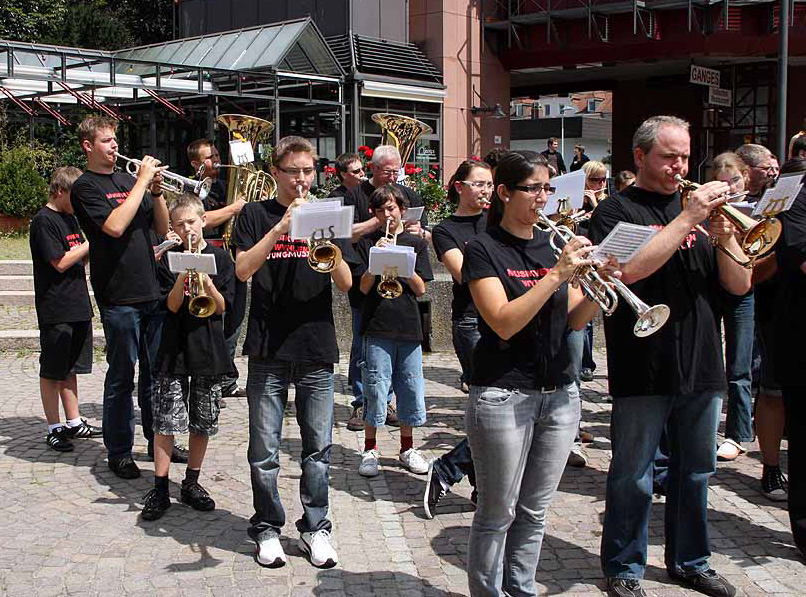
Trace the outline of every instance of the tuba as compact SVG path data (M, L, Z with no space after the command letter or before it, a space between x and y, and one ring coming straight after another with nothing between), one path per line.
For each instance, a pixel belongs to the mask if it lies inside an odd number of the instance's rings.
M334 237L332 233L327 237L324 229L318 229L312 234L308 242L308 263L311 268L318 273L328 273L334 270L342 261L342 253L340 248L335 243L331 242ZM299 198L302 198L302 192L303 188L300 184L297 188Z
M189 297L188 310L190 314L196 317L203 318L209 317L215 313L216 309L216 305L214 299L207 294L204 289L204 278L207 274L198 272L194 269L189 269L186 273ZM188 244L188 252L193 253L200 253L200 243L194 236L190 236Z
M257 168L252 162L244 164L218 164L217 167L231 169L228 181L226 205L230 205L239 197L243 197L246 202L259 201L276 196L276 182L270 174ZM216 121L228 129L230 141L250 142L254 150L261 139L269 136L274 129L274 124L265 120L250 116L234 114L225 114L217 117ZM233 216L227 223L222 236L224 249L229 250L232 234L237 216Z
M722 204L714 210L728 219L736 228L739 234L739 244L743 255L736 255L720 243L701 226L697 225L697 230L705 234L710 240L711 244L721 250L733 260L746 268L752 268L757 260L770 254L773 250L782 228L780 221L774 217L764 217L759 221L743 213L729 204ZM685 208L689 193L699 188L699 184L684 179L680 174L676 174L675 179L680 186L682 206ZM728 200L745 196L746 192L728 196Z
M397 267L386 267L383 272L381 280L378 285L377 290L378 294L383 298L388 299L392 299L400 297L403 291L402 284L397 280L398 272ZM395 245L396 243L397 234L390 234L389 229L392 219L387 219L386 231L383 238Z
M421 135L434 132L430 126L414 118L395 114L383 113L374 113L370 118L380 126L382 133L381 145L394 145L398 150L401 157L401 166L406 164L415 146L417 140Z

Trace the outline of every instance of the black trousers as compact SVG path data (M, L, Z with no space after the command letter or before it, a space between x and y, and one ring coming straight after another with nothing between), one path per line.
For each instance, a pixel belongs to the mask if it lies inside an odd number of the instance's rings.
M789 484L788 506L792 532L795 543L799 550L806 556L806 468L806 406L806 384L793 386L785 385L782 388L785 405L788 436L788 462Z

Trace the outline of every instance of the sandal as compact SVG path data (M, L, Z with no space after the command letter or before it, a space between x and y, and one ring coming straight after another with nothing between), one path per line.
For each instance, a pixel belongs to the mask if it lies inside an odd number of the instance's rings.
M717 451L717 460L722 461L733 461L740 455L746 452L746 449L744 448L738 443L731 439L726 439L719 447Z

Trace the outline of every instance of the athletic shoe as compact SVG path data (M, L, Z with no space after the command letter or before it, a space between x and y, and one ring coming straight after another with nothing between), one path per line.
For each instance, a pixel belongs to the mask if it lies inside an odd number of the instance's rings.
M411 472L417 474L424 474L428 473L429 467L429 463L424 458L420 452L414 448L410 448L404 452L399 454L399 459L403 466Z
M769 499L777 502L788 500L788 481L781 471L779 467L764 467L761 482L763 495Z
M722 461L732 461L742 454L746 451L739 443L731 439L726 439L719 447L717 451L717 460Z
M396 409L391 403L387 403L387 413L385 423L388 426L399 427L400 423Z
M46 442L51 449L61 452L68 452L74 450L74 445L70 440L67 435L64 427L58 427L46 435Z
M347 429L351 431L360 431L364 429L363 412L363 406L353 407L351 415L347 423Z
M696 591L712 597L734 597L736 593L736 589L723 577L710 568L701 572L685 575L669 572L671 578Z
M362 453L361 461L358 468L359 474L366 477L373 477L378 475L378 469L379 463L377 450L374 449L368 450Z
M153 488L144 498L144 506L140 516L145 520L152 521L161 518L170 507L171 504L169 496L160 492Z
M436 508L439 502L450 490L447 484L443 483L434 465L437 460L432 460L428 466L428 478L423 499L424 512L427 519L433 519L436 512Z
M86 419L81 418L81 424L74 427L67 426L63 428L68 438L72 439L79 438L91 438L102 437L103 431L101 427L94 426L88 423Z
M583 368L580 373L580 377L581 381L586 382L591 382L594 380L594 376L593 371L589 368Z
M593 434L583 430L579 430L579 441L582 443L592 443L595 438Z
M642 588L638 579L607 578L607 593L612 597L646 597L647 595L643 588Z
M233 385L224 392L222 392L222 396L227 397L243 398L247 396L246 389L242 387L238 387L237 385Z
M338 556L331 544L331 535L329 531L324 529L314 532L305 532L300 534L299 546L302 551L308 554L311 564L318 568L332 568L338 564Z
M278 568L286 565L286 557L278 536L274 536L256 542L256 546L255 559L259 565L269 568Z
M123 458L111 459L108 462L109 469L119 478L129 480L139 478L141 473L139 468L134 461L131 456L124 456Z
M208 493L198 482L187 483L183 480L181 489L180 500L194 509L200 511L210 511L215 509L215 503Z
M567 461L567 466L581 468L587 466L587 460L584 452L580 444L574 444L569 454Z

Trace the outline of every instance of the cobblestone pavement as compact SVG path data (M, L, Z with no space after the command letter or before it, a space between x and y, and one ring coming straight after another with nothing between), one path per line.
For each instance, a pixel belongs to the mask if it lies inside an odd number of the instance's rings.
M108 470L101 440L79 440L73 453L57 454L44 444L45 424L38 395L37 356L4 356L0 366L0 595L193 595L450 596L467 594L465 566L469 526L473 515L469 485L464 481L445 499L435 520L424 519L421 503L426 478L406 473L396 463L398 431L388 429L379 434L383 473L370 481L356 474L363 435L345 430L349 413L344 362L337 368L336 426L332 459L331 514L341 565L327 572L313 568L297 549L294 522L301 513L298 495L300 440L292 406L288 409L282 447L280 492L289 516L283 541L289 558L287 567L275 570L260 568L253 560L253 545L244 534L252 511L249 475L246 462L247 414L245 399L228 398L229 407L222 411L220 433L211 443L201 480L217 501L217 510L199 514L176 501L161 521L144 522L139 519L142 498L152 485L153 465L145 460L145 444L139 428L135 452L145 475L132 482L119 480ZM759 456L756 445L747 454L731 464L721 464L711 483L710 512L714 566L748 595L806 595L804 566L792 544L785 507L769 502L758 492ZM544 594L601 595L603 587L598 558L606 472L609 460L608 422L610 406L605 400L606 382L598 370L596 381L584 385L583 427L595 435L586 469L567 469L551 510L538 577ZM415 432L415 442L434 458L461 440L465 397L456 389L457 365L453 355L437 354L425 357L428 424ZM661 508L656 508L651 524L650 564L645 585L651 595L684 595L690 593L668 580L663 569ZM104 363L96 363L94 374L79 378L83 415L96 423L100 421ZM172 469L172 496L178 498L182 468Z

